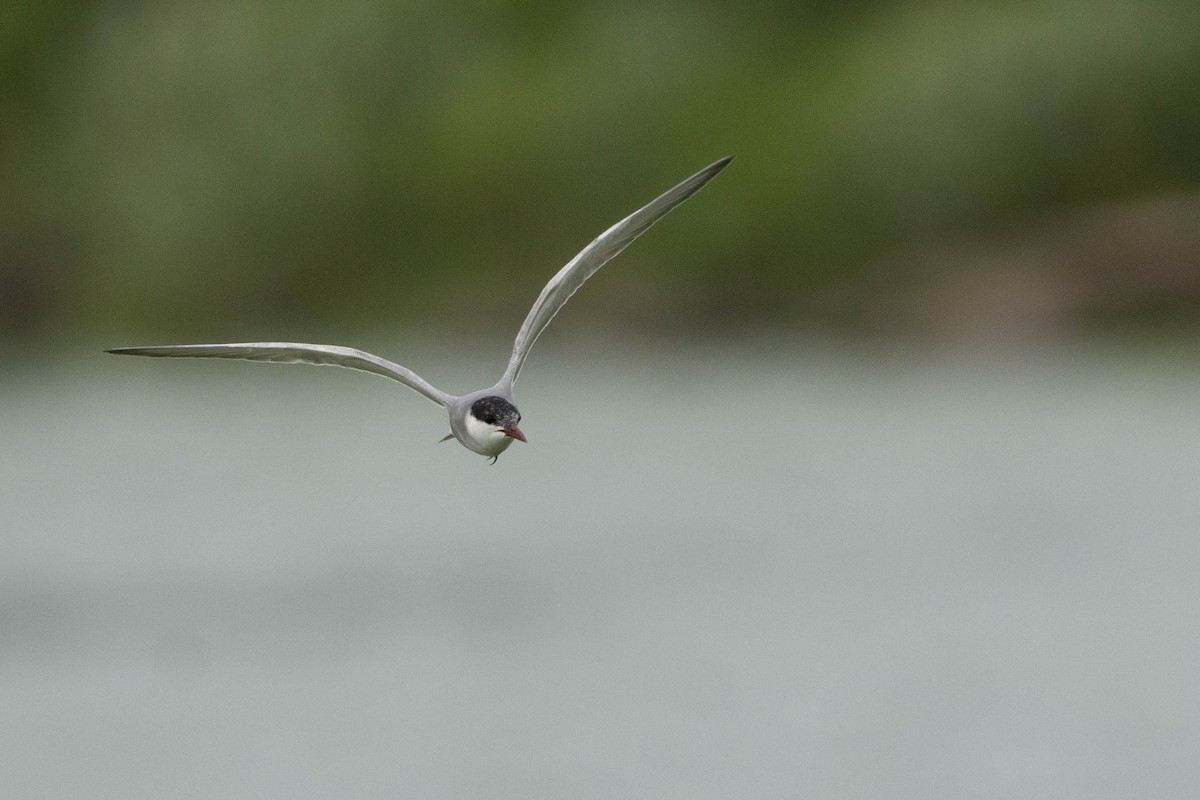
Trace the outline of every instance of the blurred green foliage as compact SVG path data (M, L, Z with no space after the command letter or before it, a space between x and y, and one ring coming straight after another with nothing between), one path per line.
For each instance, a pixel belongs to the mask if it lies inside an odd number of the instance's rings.
M0 13L0 335L236 338L302 331L308 326L461 325L472 319L515 326L546 278L601 230L692 171L729 152L739 156L732 169L624 255L576 300L581 311L649 325L847 323L889 258L928 243L1026 224L1063 208L1187 190L1200 185L1200 3L1159 0L1038 0L1002 2L759 2L724 4L645 0L622 2L292 2L140 3L17 0Z

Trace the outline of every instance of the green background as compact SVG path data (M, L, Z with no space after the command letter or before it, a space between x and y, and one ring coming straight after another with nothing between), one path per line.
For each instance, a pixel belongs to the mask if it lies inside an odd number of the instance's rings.
M46 0L7 5L0 23L0 337L40 342L273 338L359 329L513 330L545 280L600 231L694 170L730 152L738 161L712 186L624 255L577 299L579 318L650 334L762 327L843 332L1036 335L1134 322L1133 329L1191 323L1200 292L1195 220L1200 219L1200 6L1185 1L1037 0L1027 2L475 3L83 3Z

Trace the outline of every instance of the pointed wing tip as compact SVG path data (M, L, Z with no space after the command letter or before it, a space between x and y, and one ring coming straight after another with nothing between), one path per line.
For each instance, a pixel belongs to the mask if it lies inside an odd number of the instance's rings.
M734 160L735 156L731 154L719 159L704 170L706 172L710 171L714 174L722 170L730 164Z
M162 345L123 347L106 349L102 352L108 354L142 356L164 356L191 355L191 351L197 351L207 348L220 348L253 347L253 344L231 344L223 345L201 344L190 344L186 345Z
M157 351L163 349L159 347L152 346L148 347L125 347L106 349L102 352L106 354L144 356L158 355Z
M714 162L697 173L689 180L694 181L700 178L700 186L704 185L727 167L734 159L734 155L728 155Z

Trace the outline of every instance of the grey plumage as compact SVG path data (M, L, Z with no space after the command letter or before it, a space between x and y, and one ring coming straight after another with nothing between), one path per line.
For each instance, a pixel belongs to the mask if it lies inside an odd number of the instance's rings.
M530 349L563 305L592 275L660 219L709 182L732 161L732 156L722 159L691 176L601 234L563 268L545 285L519 330L507 368L495 386L459 397L443 392L407 368L364 351L342 346L283 342L177 345L118 348L105 351L114 354L156 357L213 358L292 364L298 363L344 367L383 376L402 383L448 410L452 435L470 450L495 459L516 438L525 439L513 420L520 421L512 391ZM472 413L473 405L480 409L498 409L508 405L503 414L480 413L491 423ZM500 404L484 402L490 398L499 400Z

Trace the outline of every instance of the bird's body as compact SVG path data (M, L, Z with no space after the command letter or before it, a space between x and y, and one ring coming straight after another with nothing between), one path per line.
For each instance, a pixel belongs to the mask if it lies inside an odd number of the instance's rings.
M448 411L452 437L471 451L495 460L515 439L526 441L518 426L520 419L512 389L530 349L552 318L587 279L667 213L704 186L733 159L728 156L693 175L604 232L557 273L543 289L517 334L508 366L495 386L460 396L441 391L407 368L360 350L340 346L282 342L153 346L112 349L108 353L161 357L191 357L339 366L380 375L403 383Z
M449 406L451 430L453 436L469 449L482 455L496 459L516 438L525 441L524 435L519 429L520 416L511 397L511 391L507 391L508 397L498 395L497 391L504 391L504 387L495 387L459 398Z

